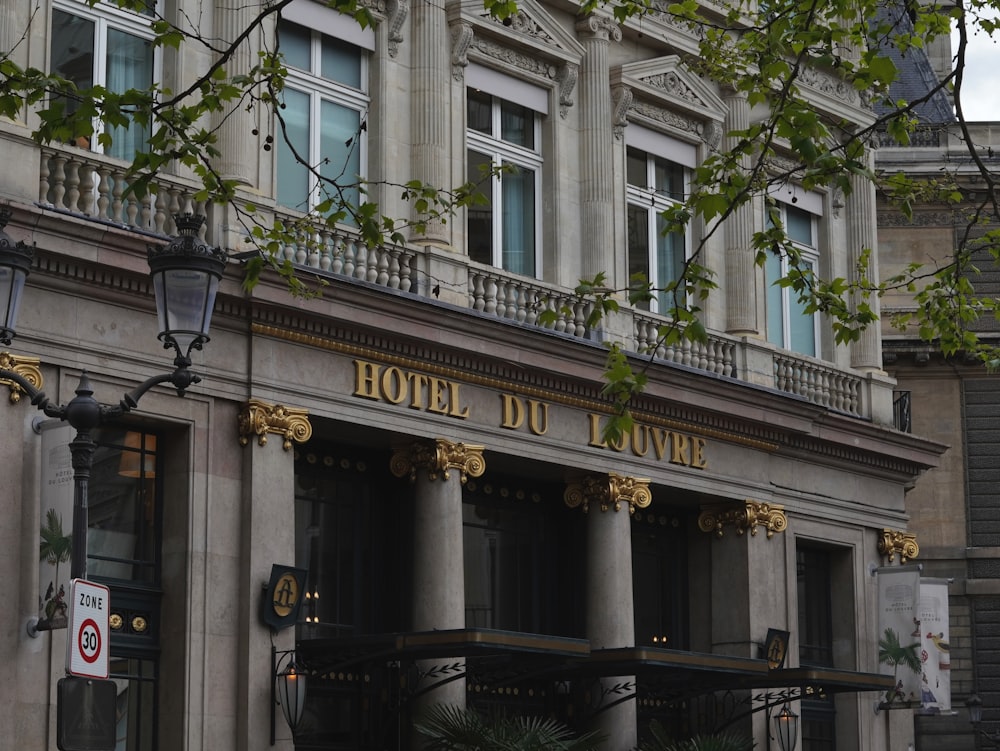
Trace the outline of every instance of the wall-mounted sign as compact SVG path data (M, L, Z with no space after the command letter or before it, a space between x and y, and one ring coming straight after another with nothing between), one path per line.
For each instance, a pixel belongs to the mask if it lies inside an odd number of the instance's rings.
M273 630L277 631L295 624L305 589L307 570L274 564L272 569L269 583L264 591L261 603L261 621Z

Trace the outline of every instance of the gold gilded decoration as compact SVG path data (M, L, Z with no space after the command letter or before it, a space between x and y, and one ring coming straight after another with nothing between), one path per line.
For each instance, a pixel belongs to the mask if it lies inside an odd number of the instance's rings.
M298 602L299 596L299 584L297 578L291 572L286 572L279 579L273 591L272 606L275 612L279 617L284 618L290 614Z
M122 615L119 613L112 613L109 617L109 625L112 630L119 630L123 627L124 623Z
M649 487L650 479L622 476L612 472L605 475L587 475L569 482L564 493L564 501L569 508L582 507L583 513L588 513L591 504L599 504L602 513L609 510L619 511L623 502L628 504L630 514L634 514L637 508L645 508L651 503L652 497Z
M390 469L396 477L409 476L411 482L416 479L417 472L421 469L427 470L429 479L434 480L441 476L444 480L448 480L452 469L460 470L461 483L465 484L469 477L479 477L485 472L485 461L482 454L485 446L453 442L440 438L431 442L417 441L396 447L390 463Z
M136 633L143 633L147 630L148 624L145 618L137 615L133 617L131 624L132 630Z
M0 369L12 371L24 378L35 388L40 389L42 385L42 375L39 367L41 359L32 357L19 357L6 352L0 352ZM10 390L9 401L13 404L17 404L24 393L23 389L14 381L7 379L0 379L0 384L6 385Z
M699 528L705 533L714 532L720 539L724 533L724 527L728 525L734 526L738 537L749 531L752 537L758 534L758 527L765 527L768 540L776 533L785 531L788 523L783 506L746 499L741 507L730 504L720 504L703 508L698 520Z
M271 404L257 399L250 399L244 406L239 417L239 438L241 446L247 446L251 436L256 435L260 446L266 445L268 433L274 433L282 436L284 450L290 450L293 442L304 443L312 436L312 429L306 409Z
M915 534L899 530L884 528L878 542L878 551L881 555L886 556L889 563L893 563L896 553L900 558L900 563L904 564L909 560L917 558L919 554L919 547Z

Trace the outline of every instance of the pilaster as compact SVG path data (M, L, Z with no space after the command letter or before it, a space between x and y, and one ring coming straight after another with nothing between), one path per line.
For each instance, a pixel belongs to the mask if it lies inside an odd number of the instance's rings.
M725 241L726 332L735 335L756 335L760 333L757 317L757 274L755 262L755 253L752 246L754 202L748 201L734 209L726 221L724 231ZM725 125L724 150L733 150L741 140L740 136L729 134L742 132L749 127L750 109L745 93L727 89L724 96L727 107ZM749 169L749 156L743 156L740 160L742 169Z
M252 113L243 101L238 100L213 116L220 154L216 161L218 171L222 178L235 180L238 184L253 185L256 173L257 139L254 135L255 126ZM217 3L213 20L218 38L222 44L230 44L253 25L254 17L254 5L247 3ZM245 40L235 50L226 67L226 71L229 76L250 74L253 52L249 41ZM263 48L259 43L255 49Z
M870 285L878 279L876 243L874 234L875 220L875 187L866 177L851 174L851 192L846 198L846 206L848 226L848 272L852 281ZM881 336L879 323L877 319L861 332L859 339L851 344L851 366L857 369L871 371L881 370ZM871 307L875 315L879 315L879 298L873 294L866 298L856 292L851 301L852 311L856 312L862 303ZM869 251L867 257L862 256L865 251Z

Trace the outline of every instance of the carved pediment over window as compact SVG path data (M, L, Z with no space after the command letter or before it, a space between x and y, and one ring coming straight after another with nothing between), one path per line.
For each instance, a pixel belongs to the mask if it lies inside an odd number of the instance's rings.
M615 102L626 104L616 108L616 129L620 132L631 119L658 129L664 129L695 136L716 146L721 136L725 105L713 88L685 67L677 55L621 65L611 71L611 84Z
M573 103L572 94L580 61L584 53L583 47L573 34L564 28L535 0L525 0L520 3L517 13L503 21L493 18L483 7L481 0L465 0L449 8L449 22L452 27L452 60L454 77L460 81L470 60L542 85L558 89L562 115Z

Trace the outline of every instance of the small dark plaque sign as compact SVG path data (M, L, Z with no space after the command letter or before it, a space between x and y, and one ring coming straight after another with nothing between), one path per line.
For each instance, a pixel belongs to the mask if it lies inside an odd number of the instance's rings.
M295 624L301 604L306 582L307 570L273 564L269 583L264 592L261 604L261 620L275 632Z
M57 746L60 751L114 751L116 744L116 710L117 690L114 681L72 677L67 677L58 681L57 708Z

